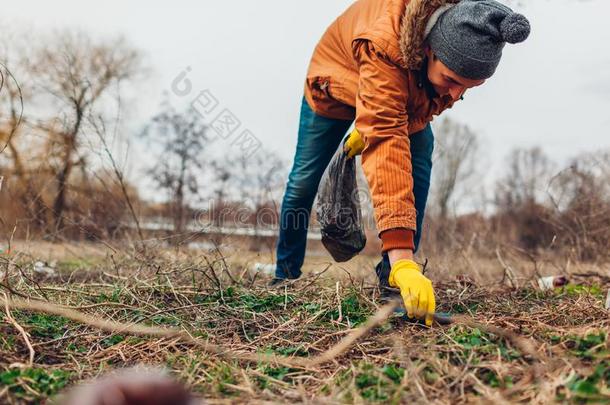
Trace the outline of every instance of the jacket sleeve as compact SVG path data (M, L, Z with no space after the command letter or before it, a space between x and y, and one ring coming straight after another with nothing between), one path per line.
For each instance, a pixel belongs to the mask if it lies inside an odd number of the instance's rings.
M408 95L408 78L406 73L387 59L383 52L376 49L374 44L368 40L356 40L353 45L354 56L359 68L359 87L356 99L356 127L364 139L365 147L362 153L362 163L364 172L370 187L377 226L383 245L383 251L401 248L414 249L414 232L416 228L416 211L414 202L411 158L408 131L407 103Z

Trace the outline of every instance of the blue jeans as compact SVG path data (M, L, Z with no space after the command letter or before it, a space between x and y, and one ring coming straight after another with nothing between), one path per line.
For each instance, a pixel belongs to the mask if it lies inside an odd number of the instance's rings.
M307 235L312 207L322 175L351 125L353 121L332 119L315 114L304 97L302 103L296 152L283 199L280 217L280 229L276 255L277 260L276 277L294 279L300 277L306 249ZM410 135L414 188L415 204L417 212L417 230L415 236L415 249L417 250L421 237L421 232L430 183L434 138L430 123L424 130ZM387 260L387 255L382 259Z

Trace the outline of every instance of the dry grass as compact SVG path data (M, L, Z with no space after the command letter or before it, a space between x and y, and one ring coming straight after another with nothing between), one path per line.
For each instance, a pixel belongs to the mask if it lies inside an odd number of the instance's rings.
M610 322L603 303L610 284L609 277L575 276L570 286L545 293L536 290L524 274L518 274L517 289L501 283L502 266L486 262L495 272L482 279L471 273L468 278L447 275L445 260L432 261L428 271L436 281L439 310L458 315L454 324L427 329L395 315L347 348L346 352L317 366L311 361L334 346L370 318L380 307L371 267L375 259L363 257L347 265L328 268L325 259L310 262L305 278L279 290L266 289L267 278L249 270L248 264L260 258L239 252L232 257L219 254L158 252L154 257L142 257L96 248L61 247L62 252L17 246L11 256L1 256L0 271L9 273L0 288L8 297L54 303L95 319L174 330L180 334L153 336L149 333L109 332L87 325L89 318L74 320L40 311L13 308L0 314L0 403L42 402L68 386L114 369L140 364L165 366L209 403L270 402L355 403L366 402L494 402L610 401L610 353L607 335ZM31 273L31 262L40 257L58 260L56 275L42 277ZM29 365L30 348L16 324L24 328L34 353L33 364ZM219 350L207 350L203 342Z

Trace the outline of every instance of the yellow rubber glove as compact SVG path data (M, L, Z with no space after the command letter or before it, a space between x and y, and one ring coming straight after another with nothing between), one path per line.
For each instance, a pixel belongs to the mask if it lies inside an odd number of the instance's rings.
M352 158L356 156L361 154L365 146L364 142L358 130L354 129L348 137L344 144L344 150L348 157Z
M398 260L392 267L389 278L390 287L399 288L402 296L407 314L409 318L425 319L426 325L431 327L436 307L434 292L431 281L422 274L419 265L411 260Z

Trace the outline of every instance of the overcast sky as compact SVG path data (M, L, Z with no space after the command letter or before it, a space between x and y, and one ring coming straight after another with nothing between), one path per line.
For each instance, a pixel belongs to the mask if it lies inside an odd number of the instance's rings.
M69 0L39 1L3 1L1 18L7 23L38 31L72 27L86 30L101 36L123 35L136 47L145 52L147 62L153 69L140 91L136 107L129 120L130 131L137 131L156 110L164 90L169 90L172 79L187 67L191 68L190 79L195 90L209 89L222 105L235 113L244 125L269 148L280 153L289 161L293 156L298 124L298 115L306 70L315 45L328 25L353 2L346 0L311 0L304 2L280 0L250 1L218 0L156 2L137 0L74 1ZM531 20L532 34L526 43L507 47L496 75L483 86L468 92L464 99L444 114L469 125L481 135L494 172L501 170L504 156L514 147L540 145L553 157L560 161L581 151L610 147L610 31L607 27L610 4L607 0L525 0L516 8Z

